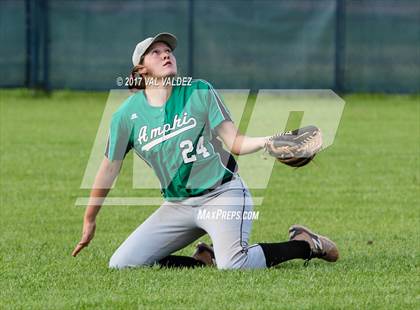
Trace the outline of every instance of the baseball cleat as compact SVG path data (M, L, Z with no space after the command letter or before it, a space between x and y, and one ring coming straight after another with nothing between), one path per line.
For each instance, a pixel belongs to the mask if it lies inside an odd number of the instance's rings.
M289 240L302 240L308 242L311 252L309 259L315 258L319 258L325 260L329 262L334 262L338 260L339 256L339 252L337 247L334 242L327 238L327 237L316 234L307 228L301 225L294 225L289 228Z
M204 263L206 266L211 267L216 265L215 262L215 258L214 251L212 247L203 242L199 242L196 246L195 252L193 253L192 257Z

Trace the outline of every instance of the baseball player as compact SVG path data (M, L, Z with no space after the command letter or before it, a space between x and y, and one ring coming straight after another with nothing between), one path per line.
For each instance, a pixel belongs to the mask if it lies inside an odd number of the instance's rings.
M169 267L192 267L216 264L218 269L247 269L271 267L288 260L320 258L332 262L338 260L338 250L335 244L326 237L318 235L299 225L293 225L289 230L290 240L285 242L248 244L253 220L240 216L253 210L253 202L249 191L239 174L236 162L232 154L242 155L260 151L272 143L273 137L251 137L240 134L221 98L208 82L194 79L189 85L174 85L167 80L177 75L177 63L173 52L177 45L177 38L169 33L161 33L137 43L132 58L134 67L133 74L142 78L140 89L128 98L113 115L104 158L95 179L89 202L85 212L82 237L71 255L76 256L93 238L96 226L95 219L107 194L120 170L124 157L131 149L153 169L160 182L164 203L137 228L120 246L111 257L108 267L117 268L158 265ZM171 254L189 245L206 233L211 237L213 247L200 244L197 253L192 257ZM220 211L238 215L231 218L199 217L205 211L210 215Z

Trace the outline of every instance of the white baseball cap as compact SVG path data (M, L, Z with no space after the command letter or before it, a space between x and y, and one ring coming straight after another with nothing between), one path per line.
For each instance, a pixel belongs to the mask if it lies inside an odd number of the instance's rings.
M159 33L154 37L150 37L138 43L135 48L132 57L132 61L134 66L138 65L142 56L151 45L156 42L163 42L167 44L172 50L172 51L176 48L177 44L177 39L173 34L169 33Z

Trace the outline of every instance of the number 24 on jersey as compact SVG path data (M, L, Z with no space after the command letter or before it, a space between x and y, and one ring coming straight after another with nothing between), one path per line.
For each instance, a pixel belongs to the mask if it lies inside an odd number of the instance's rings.
M204 145L204 138L205 137L201 136L198 141L196 148L195 154L191 154L194 149L194 148L193 144L191 140L185 140L181 142L179 146L182 150L182 155L184 163L188 163L193 162L197 160L197 155L201 155L204 158L208 157L210 154L207 150Z

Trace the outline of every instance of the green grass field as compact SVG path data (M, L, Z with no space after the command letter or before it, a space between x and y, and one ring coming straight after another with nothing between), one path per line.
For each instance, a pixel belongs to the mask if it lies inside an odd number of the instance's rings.
M379 308L418 309L420 293L419 286L419 96L351 95L345 98L347 103L334 145L317 157L317 163L298 170L275 164L263 205L257 207L261 215L254 224L251 242L285 241L289 224L300 223L332 237L341 249L341 260L334 265L314 260L306 267L299 261L288 262L274 269L251 271L220 271L216 269L172 270L149 268L116 271L107 269L108 259L119 245L156 207L104 207L98 217L96 238L76 259L70 255L80 236L84 208L75 207L76 198L88 195L88 191L79 188L108 94L99 93L55 92L50 97L40 96L35 98L26 90L1 90L1 113L1 266L0 309L31 308L40 309L75 308L135 308L284 309ZM126 165L112 195L133 196L145 193L131 188L130 165ZM190 246L179 253L190 255L194 246Z

